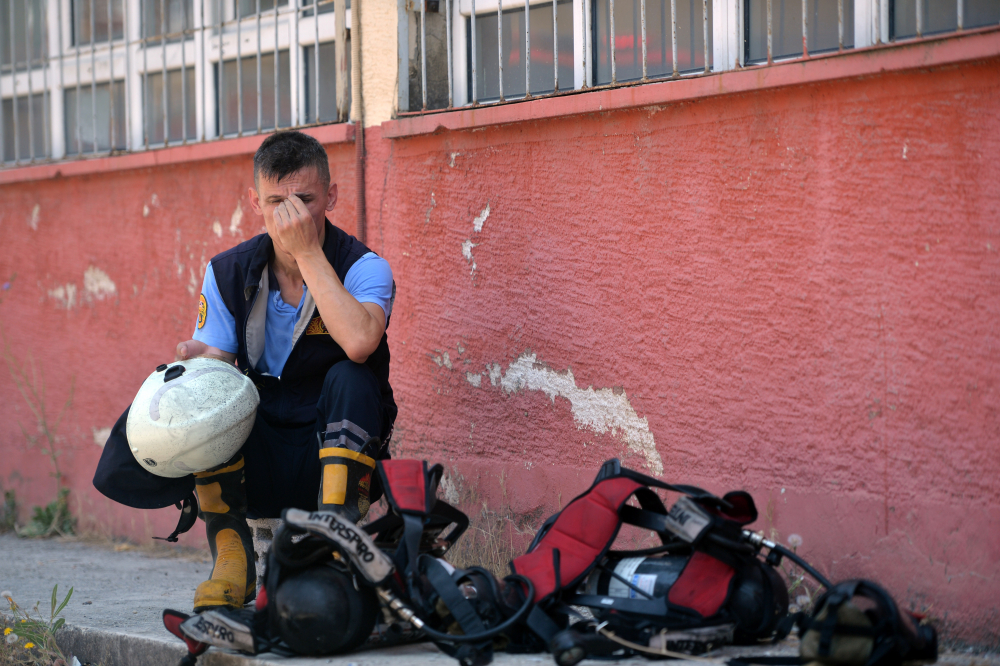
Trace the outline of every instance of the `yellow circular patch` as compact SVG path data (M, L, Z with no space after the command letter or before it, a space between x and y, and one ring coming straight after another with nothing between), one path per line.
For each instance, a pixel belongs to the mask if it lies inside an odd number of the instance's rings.
M197 324L197 328L200 329L203 327L207 318L207 302L203 294L200 296L198 316Z

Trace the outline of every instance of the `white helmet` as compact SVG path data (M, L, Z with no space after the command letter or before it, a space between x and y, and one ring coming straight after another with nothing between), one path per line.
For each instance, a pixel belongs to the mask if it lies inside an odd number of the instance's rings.
M231 364L215 358L200 357L161 366L143 383L130 409L126 426L126 434L132 453L143 468L158 476L174 478L209 469L228 461L242 446L252 429L260 396L252 381Z

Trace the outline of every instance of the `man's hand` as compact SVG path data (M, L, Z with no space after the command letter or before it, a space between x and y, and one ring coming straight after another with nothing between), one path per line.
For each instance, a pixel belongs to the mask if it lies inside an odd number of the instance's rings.
M298 196L292 194L275 208L273 216L275 237L271 239L282 249L298 261L301 256L311 251L322 251L319 241L315 223L310 212Z
M178 344L175 350L175 360L178 361L186 360L200 356L214 357L232 364L236 362L236 355L208 345L202 342L193 339Z

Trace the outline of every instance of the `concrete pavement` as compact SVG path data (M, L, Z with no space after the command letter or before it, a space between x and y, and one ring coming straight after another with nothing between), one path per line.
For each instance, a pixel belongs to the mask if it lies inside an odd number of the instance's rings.
M70 539L20 539L10 534L0 535L0 590L10 590L21 607L33 607L37 601L42 614L46 616L53 586L59 584L60 600L72 586L75 591L63 614L68 624L59 632L59 644L86 664L105 666L174 666L187 653L182 643L163 628L161 614L165 607L189 612L195 586L208 576L212 566L207 554L188 553L172 557L133 550L117 552L111 547L98 547ZM201 666L249 666L276 661L291 666L452 666L458 663L437 650L430 642L411 645L362 651L338 657L288 659L270 655L251 657L212 649L197 660ZM942 659L944 666L1000 666L1000 658L994 654L979 655L951 652ZM520 655L496 654L496 666L540 666L554 663L548 654ZM753 654L794 652L791 645L753 650ZM649 664L644 658L615 662L621 664ZM676 662L692 666L697 662ZM587 661L583 664L608 663Z

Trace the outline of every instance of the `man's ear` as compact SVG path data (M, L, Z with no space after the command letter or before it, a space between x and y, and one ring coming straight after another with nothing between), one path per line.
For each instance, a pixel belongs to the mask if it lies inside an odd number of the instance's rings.
M248 187L248 197L252 209L258 216L262 216L263 212L261 207L259 194L254 187Z
M328 192L328 202L326 208L327 211L332 211L336 204L338 196L338 188L336 183L331 183Z

